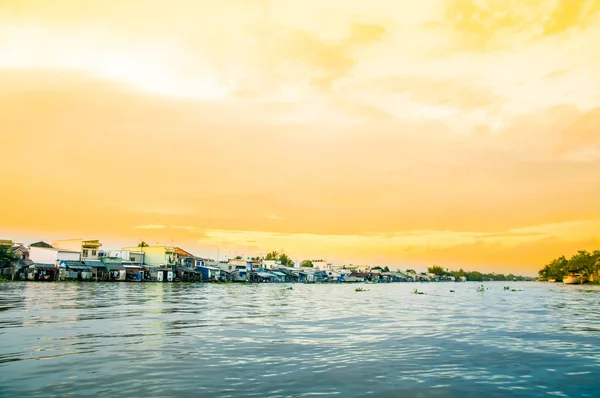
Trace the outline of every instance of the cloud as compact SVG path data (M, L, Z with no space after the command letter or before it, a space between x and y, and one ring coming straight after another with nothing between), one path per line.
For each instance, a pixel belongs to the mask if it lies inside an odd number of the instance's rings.
M133 228L138 229L164 229L167 227L164 225L142 225L140 226L136 226Z
M140 230L148 242L173 240L201 252L228 245L304 247L354 262L383 254L390 261L439 262L460 260L461 253L469 261L534 265L556 251L594 243L595 229L582 223L568 229L563 223L595 221L598 217L600 73L598 52L580 50L600 40L598 2L460 2L425 0L407 6L404 2L345 0L307 2L284 0L256 3L226 0L200 11L195 0L177 0L167 6L158 1L88 2L23 0L3 3L0 48L0 121L4 139L20 148L0 156L0 168L19 171L3 201L2 224L7 231L26 230L70 236L116 236L123 241L139 241ZM205 241L204 231L249 231L245 236L217 232ZM137 229L131 226L165 226Z
M505 49L513 42L512 37L517 35L524 40L535 40L554 35L560 34L576 28L581 29L586 27L600 10L600 1L595 0L581 1L561 0L549 2L527 1L514 2L487 0L476 2L461 0L454 0L448 3L445 12L445 18L455 34L457 42L461 48L470 50L499 49Z

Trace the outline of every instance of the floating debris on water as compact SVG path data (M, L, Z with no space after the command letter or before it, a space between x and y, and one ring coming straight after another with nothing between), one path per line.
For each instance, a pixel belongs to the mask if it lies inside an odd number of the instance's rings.
M426 294L423 292L418 291L418 289L415 289L413 292L413 294Z
M452 291L452 293L456 291L452 290L450 290L451 293Z
M369 290L362 288L358 287L360 288L356 288L355 291L358 292L364 292Z

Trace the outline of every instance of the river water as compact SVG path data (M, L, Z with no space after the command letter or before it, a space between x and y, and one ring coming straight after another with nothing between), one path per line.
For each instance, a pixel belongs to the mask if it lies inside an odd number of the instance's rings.
M477 292L478 283L418 283L325 285L231 284L224 285L165 283L17 283L0 283L0 397L54 396L163 397L286 397L290 396L461 397L600 397L600 287L526 282L485 282L486 291ZM355 292L359 285L369 291ZM426 294L413 294L415 287ZM506 285L519 291L504 291Z

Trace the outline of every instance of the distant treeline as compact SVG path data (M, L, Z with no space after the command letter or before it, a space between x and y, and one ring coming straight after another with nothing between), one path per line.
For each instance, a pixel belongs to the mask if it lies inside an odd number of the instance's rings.
M428 268L428 273L432 273L439 276L452 276L458 279L465 277L467 281L515 281L524 281L533 280L536 278L527 277L519 275L515 275L511 273L507 274L495 273L484 273L477 271L465 271L462 269L457 270L459 271L445 269L437 265Z
M584 250L580 250L568 260L565 255L553 260L538 271L539 276L542 280L555 279L558 281L562 281L564 277L570 273L577 273L589 276L598 275L600 268L600 250L596 250L590 253L590 252Z

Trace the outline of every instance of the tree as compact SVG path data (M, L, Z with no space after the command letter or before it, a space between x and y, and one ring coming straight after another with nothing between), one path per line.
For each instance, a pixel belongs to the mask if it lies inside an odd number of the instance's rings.
M415 273L416 275L416 271L412 269L406 269L406 271L404 272L409 273Z
M142 240L138 245L138 247L142 247L141 248L145 247L149 247L149 243L148 245L145 241Z
M306 268L312 268L313 266L313 262L310 260L303 260L300 265L301 267Z
M294 262L286 254L282 253L283 254L280 254L278 259L282 265L287 266L293 266L294 264Z
M243 259L241 255L238 255L233 258L236 260L242 260Z
M590 274L594 274L596 262L596 258L590 253L584 250L577 251L579 252L569 259L568 264L569 271L573 271L589 275Z
M0 268L3 267L9 266L13 261L17 259L17 258L12 252L10 247L0 247Z
M568 260L563 256L553 260L548 264L543 267L538 273L542 279L555 279L558 281L562 281L563 277L569 272L570 265Z
M390 272L390 270L388 266L386 266L383 268L383 272Z
M279 257L279 253L276 251L272 251L266 255L265 260L271 261L273 260L277 261Z
M438 276L446 275L444 274L446 273L444 270L441 266L435 265L433 266L428 268L428 273L434 274Z
M468 281L483 281L483 275L481 272L475 271L471 271L473 272L467 272L466 275Z

